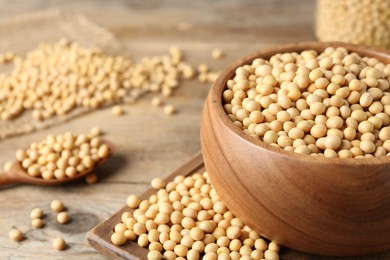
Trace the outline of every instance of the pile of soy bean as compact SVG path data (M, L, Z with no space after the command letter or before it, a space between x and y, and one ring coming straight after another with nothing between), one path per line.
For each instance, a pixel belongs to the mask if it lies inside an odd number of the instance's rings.
M133 102L145 93L154 93L160 96L158 101L151 102L158 105L163 104L161 97L170 97L183 80L189 80L195 77L198 73L192 65L184 61L184 54L178 47L172 46L167 55L144 57L139 62L134 62L123 56L111 56L98 49L90 49L83 47L77 43L63 39L55 43L41 43L36 49L32 50L23 58L10 53L2 55L4 61L12 67L11 72L4 72L0 74L0 120L11 120L19 117L26 111L32 111L32 117L36 120L41 121L53 117L67 114L77 108L97 109L108 105L115 104ZM212 82L218 74L207 69L199 72L199 79L203 82ZM213 51L212 57L219 60L223 54L219 49ZM168 103L164 113L171 115L176 110ZM123 114L123 107L113 107L113 113L117 115Z
M130 195L127 200L129 208L134 209L133 213L129 211L122 214L120 223L113 227L114 231L111 237L112 244L120 246L129 241L135 241L139 246L149 248L148 259L152 260L165 259L188 259L192 260L201 259L209 260L214 259L264 259L275 260L279 259L279 245L275 242L269 242L263 238L256 232L242 222L239 218L232 214L221 200L211 184L207 172L202 173L196 173L190 177L178 176L173 181L168 183L160 179L154 179L151 184L157 193L144 200L135 195Z
M297 153L318 156L346 158L366 158L390 155L390 94L389 90L390 70L390 65L370 57L362 57L356 53L350 52L344 48L336 48L330 47L319 53L313 50L307 50L300 53L281 53L274 55L268 59L257 58L250 64L237 68L234 78L228 81L223 95L224 109L230 119L247 134L273 146Z

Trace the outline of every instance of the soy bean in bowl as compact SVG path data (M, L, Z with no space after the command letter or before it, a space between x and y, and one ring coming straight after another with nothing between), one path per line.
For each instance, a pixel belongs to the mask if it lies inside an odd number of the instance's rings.
M239 217L258 232L283 245L305 252L329 255L358 255L390 250L390 180L388 171L390 164L387 148L389 144L389 100L390 55L388 51L352 44L311 42L266 49L241 59L223 71L211 89L204 109L201 130L201 144L206 167L213 185L223 201Z

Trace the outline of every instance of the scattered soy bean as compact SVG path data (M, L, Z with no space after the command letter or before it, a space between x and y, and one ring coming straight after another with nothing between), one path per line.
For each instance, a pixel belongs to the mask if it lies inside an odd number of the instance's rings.
M19 231L21 230L16 229L12 229L9 233L9 239L15 241L19 242L19 241L23 240L24 236L23 232Z
M60 212L64 210L64 205L62 201L58 200L53 200L52 202L51 200L50 207L51 209L56 212Z
M41 220L43 219L37 218L33 219L32 219L31 223L33 227L38 229L44 226L44 222Z
M59 214L58 212L57 219L58 223L63 224L67 224L70 220L70 219L69 215L65 212L60 212Z
M201 73L207 73L209 71L209 67L205 64L200 64L198 67L198 71Z
M163 103L162 99L158 97L154 97L151 101L151 103L152 105L158 107L156 106L161 106Z
M159 178L156 178L151 181L151 185L153 188L159 190L157 189L161 189L164 188L166 184L165 181Z
M172 114L176 113L176 108L172 105L166 105L164 108L164 113L167 115L174 115Z
M141 201L139 197L136 195L130 195L127 199L127 204L130 208L135 209L138 207Z
M102 130L98 127L94 127L92 128L91 128L90 132L90 136L92 137L96 137L102 135Z
M31 212L30 215L31 219L42 218L44 214L42 209L38 208L34 208Z
M64 239L62 238L55 238L52 243L54 249L59 250L57 251L61 251L65 249L66 247L66 243Z
M112 108L112 113L117 116L123 115L125 112L122 106L117 105Z
M9 171L10 171L13 164L13 162L11 161L9 161L5 163L4 166L4 171L8 172Z
M92 173L88 174L85 178L85 182L88 184L93 184L97 182L98 180L98 178L96 174L95 173Z
M221 59L223 57L224 53L223 54L222 50L218 49L213 49L211 53L212 58L215 59Z

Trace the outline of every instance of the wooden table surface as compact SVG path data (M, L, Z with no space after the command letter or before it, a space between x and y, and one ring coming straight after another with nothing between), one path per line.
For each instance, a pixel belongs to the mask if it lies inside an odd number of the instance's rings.
M92 126L99 126L107 133L106 137L116 144L117 152L114 158L98 171L100 181L94 185L87 185L81 182L60 187L41 188L24 185L0 189L0 259L106 259L86 244L85 235L87 231L123 207L127 196L132 193L139 194L146 190L151 179L164 176L188 159L200 149L199 140L199 130L203 103L208 91L208 86L195 81L185 83L169 101L177 106L179 114L168 118L161 109L150 106L150 98L146 97L135 104L126 106L126 116L114 117L109 109L100 110L52 128L18 137L6 139L0 142L0 165L13 158L16 149L43 138L50 133L58 134L70 130L79 133L87 132ZM145 55L165 54L170 46L175 45L181 47L192 64L208 63L214 70L219 70L237 58L266 46L302 41L314 40L314 0L293 1L288 0L212 1L205 0L187 1L182 0L116 1L83 1L79 0L55 1L34 0L28 1L12 1L0 0L0 19L6 19L15 15L54 7L81 12L94 22L111 30L123 45L125 54L136 60ZM49 204L52 199L64 200L73 221L67 225L56 224L54 214L49 211ZM46 229L31 229L29 213L33 207L41 207L47 214L45 218ZM8 232L12 227L17 227L26 233L27 239L21 243L10 242L8 238ZM52 248L50 240L58 236L63 237L69 245L68 249L58 253ZM218 61L210 59L210 52L215 46L227 52L226 58Z

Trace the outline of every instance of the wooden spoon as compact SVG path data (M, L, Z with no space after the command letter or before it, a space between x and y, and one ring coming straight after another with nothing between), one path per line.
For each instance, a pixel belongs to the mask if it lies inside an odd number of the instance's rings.
M40 177L33 177L28 174L19 161L15 161L11 167L10 171L0 174L0 186L4 185L20 183L25 183L44 186L57 185L63 184L75 181L84 177L90 173L102 164L106 162L109 157L113 155L114 149L114 145L110 142L106 140L103 140L103 143L109 147L110 152L107 157L102 159L95 163L94 167L86 170L77 174L76 176L72 177L67 177L63 179L56 179L46 180Z

